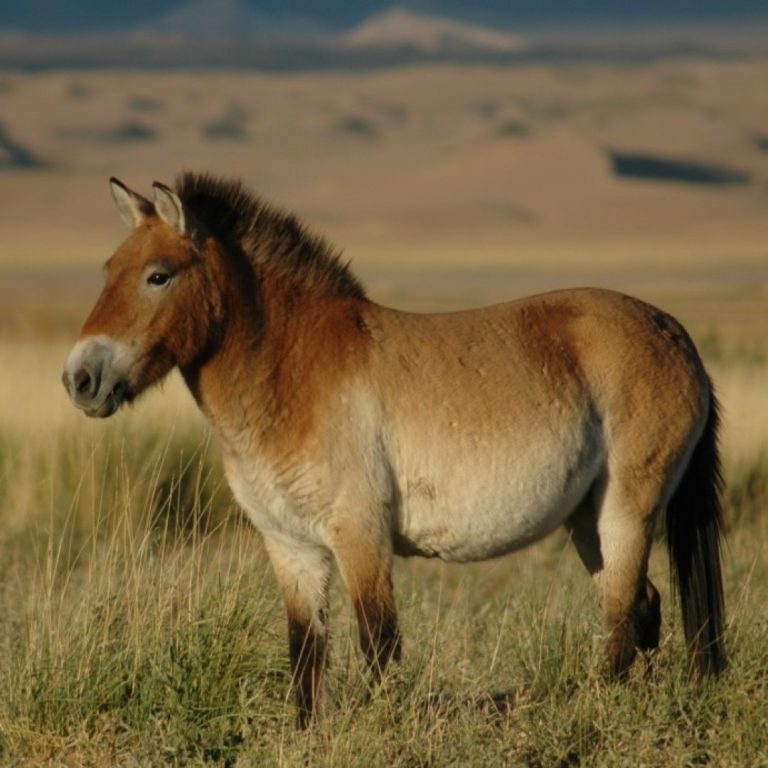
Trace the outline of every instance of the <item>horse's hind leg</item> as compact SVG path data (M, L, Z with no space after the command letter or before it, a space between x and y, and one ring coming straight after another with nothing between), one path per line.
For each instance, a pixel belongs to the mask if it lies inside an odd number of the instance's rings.
M580 557L602 593L604 622L607 638L608 675L624 678L638 650L646 651L658 648L660 629L660 600L658 591L647 577L647 567L657 507L656 494L629 493L615 478L607 483L599 484L566 523Z

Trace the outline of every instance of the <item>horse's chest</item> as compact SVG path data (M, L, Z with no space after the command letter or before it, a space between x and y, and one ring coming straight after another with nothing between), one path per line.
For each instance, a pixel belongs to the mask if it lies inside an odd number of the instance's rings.
M226 476L235 499L258 530L266 536L280 536L314 542L317 538L312 528L311 517L302 501L302 494L296 489L296 482L289 482L289 475L301 474L295 471L288 473L260 455L250 456L228 455L224 461Z

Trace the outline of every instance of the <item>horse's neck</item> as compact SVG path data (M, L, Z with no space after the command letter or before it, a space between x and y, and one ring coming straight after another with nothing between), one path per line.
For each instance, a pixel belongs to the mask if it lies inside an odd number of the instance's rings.
M243 444L275 439L275 432L302 420L317 389L344 368L349 346L359 334L355 311L361 304L360 300L303 295L290 288L273 288L262 292L258 312L251 307L235 307L230 316L217 349L201 364L183 371L187 383L200 407L227 447L239 453Z

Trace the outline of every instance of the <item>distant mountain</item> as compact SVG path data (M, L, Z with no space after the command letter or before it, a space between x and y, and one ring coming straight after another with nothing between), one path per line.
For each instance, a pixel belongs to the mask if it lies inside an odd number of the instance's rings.
M739 55L768 52L768 0L764 0L764 21L708 20L699 15L692 19L663 22L652 15L635 24L608 22L608 0L583 0L584 8L603 8L606 15L576 24L573 15L583 3L566 5L566 0L553 0L545 5L549 12L560 6L564 15L559 25L537 27L511 23L515 13L531 22L530 7L521 8L518 1L475 0L470 12L489 17L484 25L467 17L469 5L446 0L405 0L411 6L392 7L373 0L361 0L353 7L375 11L352 24L339 25L339 19L353 12L339 0L327 0L322 10L303 1L286 4L278 0L182 0L171 5L164 0L155 0L150 10L146 8L148 0L135 0L119 7L146 10L133 24L118 16L111 18L112 27L97 29L97 15L89 0L22 0L33 9L44 3L50 12L46 18L47 29L15 31L3 22L11 16L7 2L0 2L0 68L127 67L151 68L234 67L281 71L344 68L369 68L446 61L465 63L604 60L634 62L684 55ZM60 8L89 10L78 27L78 14L70 13L65 26L56 27ZM667 0L672 8L688 7L694 0ZM648 0L631 8L658 8L658 0ZM732 0L734 9L748 7L750 0ZM714 0L695 0L705 12ZM441 9L457 7L455 16ZM411 9L415 3L429 11ZM494 8L500 21L492 19Z
M321 34L326 29L318 22L308 17L288 14L273 14L260 11L255 5L244 0L188 0L137 26L135 32L159 37L168 36L193 40L228 40L268 39L272 40L293 39Z
M666 22L734 21L768 17L768 1L760 0L645 0L633 4L615 0L549 0L540 4L518 0L431 0L401 0L411 11L510 29L534 26L599 26L603 24L656 24ZM0 31L62 33L123 32L131 27L145 25L152 19L173 18L178 11L180 23L194 13L185 0L133 0L123 3L112 3L101 0L3 0L0 4ZM322 3L311 0L242 0L234 17L228 9L228 2L212 4L206 20L214 28L225 29L219 18L241 19L249 28L254 19L267 21L270 26L286 28L311 26L337 31L349 29L375 14L380 14L392 4L392 0L326 0ZM242 8L247 8L251 13L241 16Z
M524 45L522 38L508 33L496 31L487 27L442 16L417 13L402 7L393 7L368 19L350 31L340 36L339 41L342 45L352 48L409 48L431 53L467 50L485 50L499 53L520 50Z
M420 13L401 6L394 6L367 18L351 29L338 31L324 26L317 20L304 16L263 13L246 0L188 0L132 28L128 33L132 36L208 42L229 40L236 43L255 39L271 45L282 42L314 43L326 49L339 47L349 49L377 51L407 49L431 55L472 51L502 54L520 50L524 45L521 37L485 26L437 14Z

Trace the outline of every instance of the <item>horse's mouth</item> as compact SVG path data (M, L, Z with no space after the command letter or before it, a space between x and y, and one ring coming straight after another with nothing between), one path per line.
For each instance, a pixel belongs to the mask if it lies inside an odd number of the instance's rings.
M106 418L116 413L124 402L129 402L133 397L130 387L127 381L123 380L118 380L105 398L98 406L91 408L80 406L86 415L93 418Z

